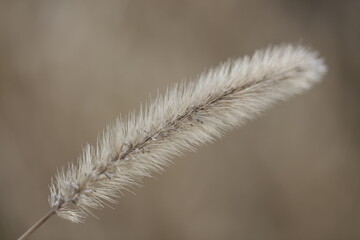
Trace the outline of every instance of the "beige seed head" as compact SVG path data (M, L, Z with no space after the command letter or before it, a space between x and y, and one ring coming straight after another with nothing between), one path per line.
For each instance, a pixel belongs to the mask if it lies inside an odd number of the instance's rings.
M159 96L136 114L131 114L125 119L117 119L114 123L107 127L96 146L86 146L77 163L70 164L67 169L58 172L50 187L49 203L59 216L75 222L82 221L87 215L91 213L91 209L102 207L108 203L113 203L120 192L138 184L143 177L151 176L155 172L161 171L173 157L195 149L198 145L210 142L219 137L225 132L256 116L275 103L308 89L315 83L319 82L326 71L326 67L317 54L301 46L284 45L256 52L253 56L227 62L200 75L197 81L177 84L171 87L163 96Z

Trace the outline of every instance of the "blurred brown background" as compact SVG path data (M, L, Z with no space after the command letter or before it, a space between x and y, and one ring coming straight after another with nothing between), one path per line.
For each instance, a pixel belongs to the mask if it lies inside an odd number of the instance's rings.
M360 239L360 106L360 28L359 1L262 0L218 1L3 1L0 6L0 239L14 239L48 210L48 185L57 168L75 160L86 142L94 144L99 131L121 113L125 114L147 100L150 93L155 94L158 89L163 90L172 82L194 77L204 69L227 59L253 53L254 49L285 42L302 43L318 50L326 60L330 70L323 82L308 92L276 107L260 118L228 134L215 144L203 147L181 159L176 159L164 174L145 180L145 188L136 189L136 195L129 193L120 199L114 210L108 208L95 212L100 221L90 216L84 224L76 224L54 217L35 233L31 239L278 239Z

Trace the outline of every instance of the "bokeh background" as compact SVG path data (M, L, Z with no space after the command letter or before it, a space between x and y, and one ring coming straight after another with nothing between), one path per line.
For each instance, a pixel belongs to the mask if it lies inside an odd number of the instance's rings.
M151 179L145 179L143 188L135 189L136 195L129 193L120 199L114 210L108 208L95 212L100 221L90 216L84 224L76 224L54 217L38 230L31 239L252 239L295 239L360 239L360 80L360 1L314 1L310 0L172 1L2 1L0 8L0 239L15 239L49 209L47 201L49 183L57 168L75 160L87 142L94 144L101 129L119 115L136 108L159 90L163 91L170 83L192 78L205 69L227 59L253 53L255 49L285 42L302 43L318 50L326 60L330 70L323 82L308 92L270 110L265 115L230 133L216 143L202 147L198 151L176 159L166 172Z

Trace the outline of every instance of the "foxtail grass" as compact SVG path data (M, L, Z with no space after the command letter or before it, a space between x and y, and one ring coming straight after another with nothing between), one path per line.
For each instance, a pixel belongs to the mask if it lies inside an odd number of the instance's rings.
M93 215L93 210L115 202L121 192L140 184L143 178L151 176L157 172L161 172L175 156L179 156L188 151L194 151L197 146L211 142L218 138L226 132L257 116L274 104L296 94L301 93L320 81L326 71L326 66L316 53L302 46L282 45L255 52L252 57L245 57L235 60L230 60L201 74L196 81L179 83L172 86L164 94L151 101L135 113L130 113L127 117L118 119L106 128L95 146L86 146L77 162L69 164L66 170L60 170L51 182L49 201L51 210L45 217L45 222L51 215L56 215L74 222L82 222L89 214Z

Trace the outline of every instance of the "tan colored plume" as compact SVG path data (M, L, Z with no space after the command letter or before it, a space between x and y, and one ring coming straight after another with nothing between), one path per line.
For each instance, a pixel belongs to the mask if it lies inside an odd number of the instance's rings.
M107 127L95 146L86 146L78 162L69 165L67 170L60 170L51 184L49 202L53 212L62 217L75 222L82 221L92 210L114 202L120 192L140 183L143 177L151 176L155 172L161 171L173 157L195 149L198 145L208 143L219 137L225 132L256 116L275 103L308 89L322 78L326 70L324 63L315 53L301 46L281 45L283 46L269 48L263 51L257 51L251 58L245 57L241 59L229 61L200 75L196 81L177 84L171 87L163 96L159 96L135 114L131 114L125 119L119 119Z

